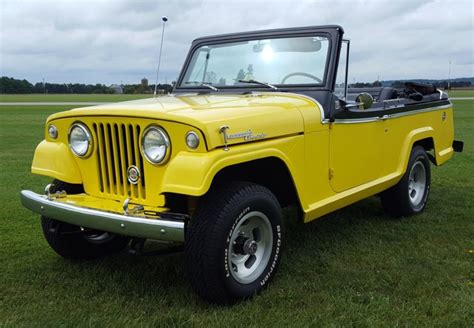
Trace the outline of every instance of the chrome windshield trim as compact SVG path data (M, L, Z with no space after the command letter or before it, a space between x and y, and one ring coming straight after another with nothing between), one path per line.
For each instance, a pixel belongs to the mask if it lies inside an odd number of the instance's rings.
M21 193L21 202L24 207L43 216L63 222L79 226L128 236L166 241L180 242L184 242L184 238L185 222L180 220L172 220L148 218L141 216L125 215L73 205L51 199L28 190L23 190Z

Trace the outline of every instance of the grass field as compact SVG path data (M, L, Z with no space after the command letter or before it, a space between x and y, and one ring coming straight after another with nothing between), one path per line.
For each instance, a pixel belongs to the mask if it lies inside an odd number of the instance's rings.
M25 95L15 94L0 94L0 102L112 102L123 101L146 98L152 97L154 95L146 94L45 94L47 95L39 94L31 94Z
M474 89L460 89L458 90L452 90L448 92L450 98L451 97L474 97Z
M81 263L63 260L50 249L41 234L38 216L22 208L19 202L19 190L27 188L40 192L49 179L31 175L30 167L34 149L43 136L43 125L47 115L68 107L0 107L0 191L3 196L0 218L0 327L34 326L38 327L75 326L228 326L267 327L338 326L378 327L382 326L441 327L474 327L474 321L474 141L474 101L455 101L456 137L466 142L465 151L442 167L432 169L432 190L426 212L414 217L395 220L384 215L377 197L372 197L306 225L296 224L294 211L286 210L287 245L279 272L267 291L250 301L231 307L216 307L201 301L192 291L183 271L183 254L154 257L131 258L124 253L106 259Z
M153 97L149 94L79 94L30 94L26 95L16 94L0 94L0 102L82 102L114 102L132 100ZM470 89L468 90L464 89L462 90L453 90L449 91L449 97L474 97L474 89Z

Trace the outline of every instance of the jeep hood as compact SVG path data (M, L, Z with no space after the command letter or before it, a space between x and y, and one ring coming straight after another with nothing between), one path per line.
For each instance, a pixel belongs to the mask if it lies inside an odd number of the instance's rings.
M198 129L203 133L209 150L224 145L223 135L219 132L222 126L228 126L226 133L230 136L228 140L228 145L296 134L303 132L304 124L300 109L317 106L314 102L304 96L288 93L260 93L245 95L172 95L160 97L80 108L54 114L48 118L48 122L57 119L71 117L92 116L137 117L178 122L189 125ZM170 136L172 140L177 136Z

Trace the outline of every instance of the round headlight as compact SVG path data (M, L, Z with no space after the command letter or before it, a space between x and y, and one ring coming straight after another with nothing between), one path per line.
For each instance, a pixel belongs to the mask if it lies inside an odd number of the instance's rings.
M186 143L188 147L192 149L196 149L199 145L199 137L196 132L192 131L189 131L186 135Z
M48 132L49 136L53 139L56 139L58 136L58 131L55 125L51 124L48 127Z
M144 156L147 160L153 164L158 164L164 162L168 158L169 154L170 143L169 139L167 135L163 129L157 126L150 126L144 131L141 144L142 146L142 152Z
M84 157L84 156L88 155L92 145L92 140L91 135L88 129L84 124L78 123L74 123L71 127L69 131L69 143L70 147L74 154L80 157Z

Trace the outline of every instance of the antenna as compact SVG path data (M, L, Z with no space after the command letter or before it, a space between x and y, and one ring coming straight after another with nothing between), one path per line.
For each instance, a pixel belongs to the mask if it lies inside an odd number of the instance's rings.
M165 16L162 16L162 18L163 24L161 41L159 53L158 64L157 70L155 87L154 92L154 96L158 95L157 94L157 89L159 77L160 65L161 60L162 50L163 45L165 28L165 24L168 20L169 19Z

